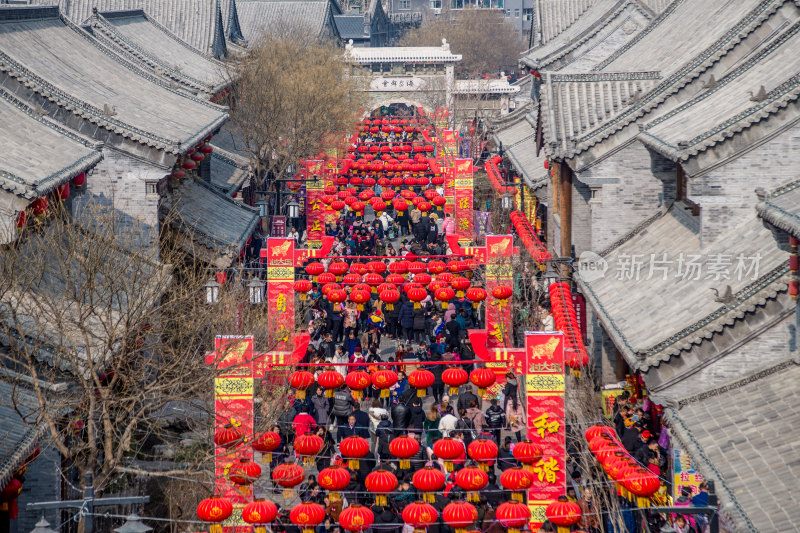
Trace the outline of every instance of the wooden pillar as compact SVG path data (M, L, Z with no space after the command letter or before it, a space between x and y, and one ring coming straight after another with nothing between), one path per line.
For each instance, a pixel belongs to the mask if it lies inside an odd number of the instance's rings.
M571 253L572 237L571 233L572 225L572 171L567 165L563 163L559 165L559 182L560 210L559 212L561 224L561 246L560 253L561 257L569 257Z

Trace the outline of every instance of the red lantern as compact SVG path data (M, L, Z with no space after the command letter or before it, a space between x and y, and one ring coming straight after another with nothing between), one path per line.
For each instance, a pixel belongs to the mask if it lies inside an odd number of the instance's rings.
M260 466L246 458L242 458L232 464L228 470L228 478L233 485L250 485L261 476L262 470Z
M563 494L558 499L547 506L545 510L545 515L550 522L557 526L558 533L569 533L570 527L578 522L581 516L581 510L579 505L568 500Z
M432 449L435 455L444 461L446 470L449 472L453 472L453 462L465 455L465 449L463 443L454 439L449 437L445 437L434 442Z
M393 310L394 304L398 301L400 297L400 293L395 289L385 289L378 294L380 298L385 304L386 310Z
M190 170L194 169L197 165L196 164L193 160L189 158L190 159L186 159L182 162L181 167L185 170Z
M306 390L314 384L314 376L309 372L300 370L292 373L289 377L288 383L293 388L297 390L296 397L303 400L306 396Z
M329 283L333 283L337 282L337 278L333 273L329 272L323 272L317 276L317 282L322 285Z
M31 205L31 209L34 215L41 218L46 214L48 207L48 203L47 198L43 196L36 199Z
M350 292L350 300L356 303L358 311L362 311L364 304L370 300L370 292L367 290L359 290L355 288Z
M402 517L404 522L414 527L414 533L426 533L426 528L437 522L438 514L434 507L427 503L418 501L406 505L402 513Z
M242 511L242 520L246 523L254 526L254 533L267 533L265 525L271 523L276 519L278 510L276 505L273 502L261 499L258 499L245 505Z
M499 300L505 300L511 297L513 293L513 289L510 286L500 285L495 287L492 291L493 297Z
M312 279L316 280L316 276L322 274L325 270L324 266L318 262L312 262L306 266L305 270L308 275L312 276Z
M340 466L333 465L320 471L318 477L318 482L321 487L329 492L329 499L334 502L340 500L339 492L345 489L349 484L351 480L350 472L346 469Z
M232 424L228 423L221 427L218 427L215 432L214 439L216 446L222 447L228 449L240 445L243 439L243 435L239 429Z
M376 505L387 506L387 499L386 495L394 491L398 484L398 480L394 474L385 470L376 470L368 474L364 481L366 489L371 493L376 494Z
M524 493L528 489L533 485L534 479L533 474L520 467L513 467L505 470L501 475L500 482L504 488L512 492L511 496L512 500L522 502Z
M459 387L467 383L469 379L469 376L466 371L461 368L458 367L454 368L450 368L445 370L442 375L442 379L444 383L450 386L449 393L451 396L458 395Z
M473 302L473 307L478 309L480 302L484 301L487 295L486 291L482 288L478 287L470 287L465 294L467 299Z
M305 474L303 468L299 465L291 463L282 463L272 470L272 480L278 485L284 488L283 494L285 499L290 499L294 497L294 492L292 489L303 481Z
M413 274L419 274L424 272L428 269L425 263L418 261L413 261L408 263L408 271Z
M312 289L312 284L309 280L305 279L300 279L294 282L294 289L300 296L300 300L306 300L306 294Z
M208 533L222 533L222 527L220 523L230 517L233 510L233 506L231 502L224 498L215 498L206 498L198 504L197 511L197 515L202 521L211 523Z
M414 302L414 309L420 309L421 307L420 302L426 298L428 294L426 290L420 287L411 287L406 293L409 299Z
M85 183L85 173L80 173L72 179L73 186L74 184L77 189L80 189Z
M448 287L444 287L437 289L434 295L436 299L441 301L442 309L447 309L450 301L455 297L455 293L452 288Z
M427 263L427 269L431 274L436 275L441 273L446 270L446 265L443 261L434 260Z
M498 448L495 442L490 439L478 439L472 441L467 448L468 455L479 464L480 468L488 473L489 467L493 465L498 455Z
M370 386L372 382L370 375L366 372L357 370L348 373L345 379L345 384L352 390L354 398L358 400L362 397L363 393L362 391Z
M647 469L639 467L630 472L622 482L624 488L637 498L637 506L641 508L649 507L650 503L650 499L659 489L661 484L659 478Z
M314 457L320 452L324 444L322 438L315 434L308 433L298 436L295 440L293 446L296 453L304 459L304 464L308 465L312 465L314 461Z
M433 385L435 378L433 373L424 369L416 369L408 375L408 383L417 389L417 397L425 397L427 388Z
M325 520L325 507L316 503L306 502L297 505L292 509L289 515L290 521L295 525L302 529L302 533L314 533L316 527Z
M347 297L347 292L340 288L334 288L336 289L329 290L326 296L329 301L334 304L334 311L340 311L340 304L345 301Z
M344 377L338 372L334 370L328 370L320 373L317 379L317 384L325 389L324 397L333 397L334 391L344 384Z
M479 396L482 396L487 388L493 385L496 381L496 374L490 369L484 367L474 369L470 374L470 381L479 388Z
M389 388L397 382L397 373L387 370L379 370L372 375L372 383L376 388L380 390L380 398L389 398Z
M339 449L342 457L348 459L348 465L351 470L359 470L359 459L365 456L369 453L369 443L365 438L358 436L350 436L345 438L340 442Z
M459 298L464 298L464 292L470 288L471 282L466 278L462 276L456 276L451 280L450 284L457 292L456 296Z
M455 473L455 484L467 492L469 502L476 502L480 500L480 496L479 491L487 485L489 480L488 475L484 470L473 466L468 466Z
M526 440L516 444L512 452L513 456L530 472L533 472L534 465L541 460L543 453L542 447L528 440Z
M256 438L252 444L252 448L256 451L262 453L262 464L269 464L272 460L272 456L271 452L280 447L281 439L278 433L271 431L267 431Z
M343 276L349 271L349 266L347 262L341 261L335 261L330 264L328 268L328 272L333 273L339 280Z
M502 503L496 510L496 519L500 524L508 529L508 533L520 533L520 529L524 527L531 518L531 512L527 505L514 501Z
M392 455L400 459L399 464L400 469L410 469L410 463L409 459L419 451L420 445L416 439L408 436L400 436L393 439L390 443L389 450Z
M435 499L433 492L442 490L445 484L445 475L437 468L429 467L425 467L415 472L412 478L412 484L417 491L423 492L423 500L429 503L434 503Z
M370 528L374 522L374 514L370 509L358 504L353 504L342 510L339 516L339 523L345 530L353 532L362 532Z
M454 501L443 508L442 517L445 522L455 530L455 533L466 533L466 528L473 524L478 518L478 513L475 507L469 503L461 501Z
M56 194L59 199L64 200L68 199L70 194L70 187L68 181L59 186L56 190Z

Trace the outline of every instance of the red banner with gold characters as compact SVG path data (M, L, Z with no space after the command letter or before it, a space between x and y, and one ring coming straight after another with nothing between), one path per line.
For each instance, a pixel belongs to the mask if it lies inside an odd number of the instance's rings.
M525 334L525 368L527 411L527 438L542 447L544 457L533 467L534 483L528 493L528 502L531 512L530 530L535 531L546 521L545 512L547 505L566 492L565 408L564 403L565 378L564 373L564 340L562 332L554 333L535 332Z
M491 296L495 288L499 286L505 286L513 288L513 273L511 265L511 257L513 253L513 238L509 235L486 235L486 268L485 287L488 295L485 306L485 319L487 334L487 349L495 349L509 347L513 345L511 334L511 311L513 298L504 299L498 299Z
M252 336L230 336L218 335L215 339L215 350L205 362L216 365L217 373L214 382L216 425L215 430L222 430L228 424L233 425L241 435L253 435L254 386L253 369L254 349ZM223 447L215 447L215 474L217 493L234 502L234 514L224 523L227 533L244 533L251 530L241 519L241 508L253 499L251 486L235 487L228 479L228 473L233 462L241 458L253 459L253 450L248 446L240 446L230 453Z
M295 327L294 298L294 239L268 238L267 243L267 304L270 311L271 349L276 351L283 352L289 352L293 350L292 339Z
M324 180L323 175L325 171L324 162L320 160L305 161L305 171L304 173L306 189L306 204L305 209L307 229L306 229L309 246L313 248L319 248L324 235L325 219L325 205L321 198L324 196Z
M471 243L474 239L473 184L473 164L471 159L456 159L454 167L455 171L454 183L455 211L456 232L459 238L459 244L466 245Z

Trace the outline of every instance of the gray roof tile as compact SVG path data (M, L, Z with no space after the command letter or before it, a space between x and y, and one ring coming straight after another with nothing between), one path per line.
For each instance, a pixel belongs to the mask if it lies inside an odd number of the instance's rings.
M757 207L757 211L762 218L777 227L791 234L796 237L800 237L800 179L775 190L762 202Z
M536 0L534 8L537 14L537 29L541 35L541 39L542 43L547 43L558 36L573 25L587 9L600 0Z
M243 204L232 199L204 182L188 178L169 196L162 201L161 207L162 215L168 214L174 219L170 224L189 238L186 242L192 253L198 253L193 246L201 245L212 252L204 255L208 262L222 268L229 266L246 243L259 219L259 210Z
M631 365L643 370L669 359L682 348L700 341L732 324L733 320L757 309L766 298L773 298L787 287L787 254L777 247L770 231L757 216L743 222L731 232L701 247L698 224L683 208L683 204L674 204L666 214L658 214L601 254L609 265L604 276L591 282L578 281L603 325ZM740 254L744 258L759 257L756 274L736 271ZM716 261L730 261L727 271L728 279L715 279L708 268ZM734 298L731 304L717 303L712 288L724 294L726 285L730 285ZM687 264L692 257L702 265L698 279L688 273ZM655 267L664 266L668 271L656 270L650 273L651 258L666 263L652 263ZM753 261L742 261L745 270ZM678 269L682 263L683 271L679 274Z
M219 127L227 118L223 108L199 99L190 98L172 90L131 63L122 60L85 32L58 15L56 8L37 8L16 7L0 9L0 57L3 63L2 68L21 81L29 81L33 90L47 94L62 107L73 106L72 113L121 134L175 153L180 153ZM116 110L114 116L107 116L103 111L106 106Z
M219 149L215 149L211 156L211 171L210 175L211 183L227 195L232 196L241 188L245 180L249 175L247 164L242 165L239 157L234 154L227 153Z
M342 39L364 39L370 37L369 31L369 26L366 27L368 31L365 34L364 17L360 15L336 15L334 18L338 31Z
M123 56L158 75L185 85L194 93L202 91L209 96L217 92L226 84L224 63L220 62L185 43L159 23L140 10L104 12L90 19L95 36Z
M290 29L303 31L314 37L323 35L326 26L332 19L331 6L331 1L311 0L275 0L271 1L241 1L237 2L238 11L243 33L246 39L251 42L262 34L282 30Z
M800 531L800 526L792 515L796 505L797 481L800 477L800 461L794 460L798 454L788 451L800 438L800 426L788 423L786 419L800 416L800 367L790 360L693 397L679 400L677 407L667 408L666 413L671 433L691 455L700 471L706 478L715 480L723 514L733 524L735 532ZM732 429L737 438L725 443L723 434ZM726 426L728 417L736 417L735 427ZM764 401L764 394L769 394L772 400Z
M10 480L13 473L33 451L44 427L28 424L20 416L20 412L27 417L34 419L39 407L38 399L33 392L21 387L4 381L0 381L0 419L2 423L0 430L0 485L4 486Z
M506 126L495 134L496 142L501 142L506 153L516 169L521 172L528 184L535 189L547 185L548 172L543 167L545 158L544 149L537 157L536 152L535 130L524 115L521 120Z

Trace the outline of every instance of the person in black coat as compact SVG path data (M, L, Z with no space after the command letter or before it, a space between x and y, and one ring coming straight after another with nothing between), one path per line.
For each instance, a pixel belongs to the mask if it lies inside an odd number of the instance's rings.
M642 430L640 422L636 422L625 430L621 438L622 443L625 448L631 455L635 455L641 444L641 432Z
M369 439L369 433L367 429L366 433L366 437L361 433L362 429L357 426L355 414L351 414L348 418L348 423L345 425L338 428L337 433L337 441L341 441L343 439L347 437L354 436L359 436Z
M360 409L360 406L358 402L356 402L353 413L354 418L355 416L357 431L357 435L367 439L368 441L370 438L369 428L370 426L370 419L368 414Z
M518 462L514 457L511 450L512 436L505 436L503 443L498 452L498 456L497 467L502 471L515 466L518 466Z
M414 397L411 402L410 411L410 416L409 429L413 429L421 432L423 427L423 423L425 419L425 413L422 407L422 403L420 398Z
M410 422L410 409L403 402L399 402L391 407L391 416L393 428L400 431L407 429Z
M433 364L425 366L434 376L434 382L431 387L433 397L435 403L440 403L444 392L444 383L442 379L442 375L445 369L445 365L441 364ZM430 359L433 362L442 362L442 354L437 350L431 350Z
M398 317L399 323L402 329L402 337L409 341L413 341L414 311L414 305L409 301L407 300L402 303ZM400 335L398 332L398 338Z
M468 409L473 401L479 406L479 400L477 396L473 391L473 385L466 385L465 390L458 396L457 407L458 411L464 410Z
M413 333L414 341L418 343L424 342L426 326L427 314L425 307L421 307L420 309L413 309Z
M389 444L393 437L393 428L391 423L386 415L382 413L380 422L376 425L376 435L378 440L377 451L381 459L386 459L391 457L389 449Z
M444 332L445 330L445 336L446 344L450 347L458 346L460 341L460 335L461 327L455 319L455 314L449 318L451 319L445 324Z
M374 524L376 530L386 533L399 533L401 526L399 525L402 521L400 517L396 514L388 507L373 505L371 509L375 517Z

